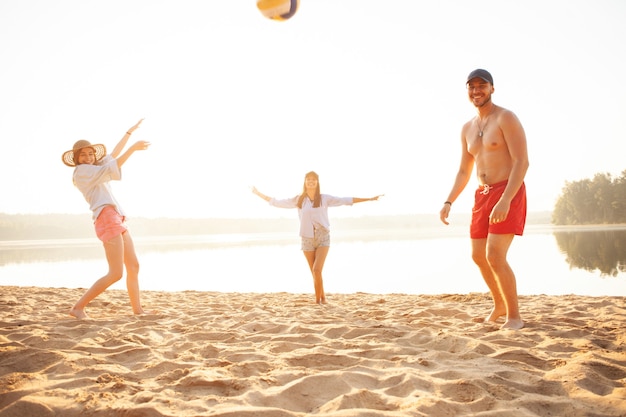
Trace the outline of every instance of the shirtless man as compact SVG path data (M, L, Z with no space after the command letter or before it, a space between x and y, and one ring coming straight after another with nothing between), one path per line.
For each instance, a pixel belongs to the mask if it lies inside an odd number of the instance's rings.
M520 316L515 276L507 260L507 253L515 235L523 235L526 215L526 195L524 179L529 165L525 132L520 122L514 113L493 103L491 97L494 92L493 78L489 72L483 69L476 69L469 74L466 84L469 99L477 110L477 116L463 125L461 133L461 160L454 184L440 212L440 220L446 224L452 205L468 183L475 163L479 186L476 191L470 231L472 242L472 258L477 265L492 295L494 307L485 320L494 323L501 315L506 317L501 329L520 329L525 325Z

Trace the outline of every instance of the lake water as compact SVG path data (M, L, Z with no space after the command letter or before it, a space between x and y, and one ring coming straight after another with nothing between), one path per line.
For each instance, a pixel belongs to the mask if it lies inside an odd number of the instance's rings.
M466 228L456 226L392 232L386 230L332 231L333 243L323 271L326 293L376 293L437 294L486 292L487 288L470 256L470 242ZM146 238L135 238L141 266L140 285L143 290L175 291L270 292L312 293L312 282L306 261L299 248L299 238L290 233L270 234L240 234ZM626 296L626 227L598 229L584 228L556 228L548 226L528 226L524 236L515 238L509 253L509 260L517 276L519 295L557 295ZM95 239L0 242L0 286L22 286L86 288L106 272L107 266L101 244ZM125 289L123 279L111 288Z

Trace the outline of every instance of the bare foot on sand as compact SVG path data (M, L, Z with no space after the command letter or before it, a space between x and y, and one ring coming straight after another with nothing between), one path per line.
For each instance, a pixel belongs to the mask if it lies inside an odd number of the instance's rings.
M490 313L485 319L485 322L490 322L495 323L500 317L505 316L506 312L503 310L498 310L494 307Z
M499 328L504 330L508 329L513 330L518 330L523 328L524 326L524 322L520 319L509 319Z
M85 319L90 317L85 313L85 311L81 309L72 308L69 312L70 315L78 319Z
M142 310L138 312L134 312L134 315L155 315L159 313L159 311L157 310L152 310L146 311L142 309Z

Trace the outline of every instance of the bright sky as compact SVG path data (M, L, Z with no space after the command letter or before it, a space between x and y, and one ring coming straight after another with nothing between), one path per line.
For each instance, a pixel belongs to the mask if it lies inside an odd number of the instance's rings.
M495 80L494 102L515 112L526 130L531 165L526 179L530 211L551 210L565 182L589 178L599 172L619 175L626 167L626 60L626 2L622 0L427 1L405 0L302 0L297 16L284 23L263 18L253 0L110 0L0 0L0 161L0 213L88 213L88 206L71 181L72 169L61 164L61 154L80 138L107 145L109 151L140 117L146 120L132 138L152 141L150 150L135 153L123 168L123 180L112 185L129 217L284 217L296 214L270 207L248 191L251 184L272 197L291 197L301 191L304 174L312 169L319 173L322 192L339 196L367 197L385 193L382 201L335 209L334 216L427 213L437 214L450 189L459 163L461 125L476 114L466 95L465 76L479 66L491 71ZM474 179L453 208L459 212L470 212Z

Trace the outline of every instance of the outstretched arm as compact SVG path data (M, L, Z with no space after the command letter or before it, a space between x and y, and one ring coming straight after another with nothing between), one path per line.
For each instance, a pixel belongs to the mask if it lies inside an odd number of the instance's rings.
M255 188L257 187L252 186L251 189L253 193L268 202L271 200L271 197L269 197L260 192Z
M376 201L381 197L385 195L383 194L384 195L379 195L369 198L361 198L353 197L353 204L356 203L371 201Z
M150 142L144 141L138 141L126 150L122 155L117 158L117 164L120 169L122 166L135 151L140 150L146 150L150 146Z
M144 119L142 117L135 125L130 128L119 142L115 147L112 152L111 155L113 158L117 158L119 156L126 145L131 135L140 125Z

